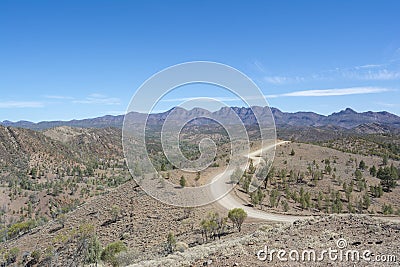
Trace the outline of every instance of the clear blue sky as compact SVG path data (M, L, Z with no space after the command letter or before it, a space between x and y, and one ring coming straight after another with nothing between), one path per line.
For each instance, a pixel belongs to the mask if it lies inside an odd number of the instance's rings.
M1 0L0 8L0 120L28 120L32 121L87 118L108 114L123 114L133 93L149 76L171 65L194 60L206 60L224 63L239 69L256 82L266 96L270 105L285 111L312 111L327 114L349 107L359 111L376 111L385 110L400 115L400 1L198 1L11 1ZM177 103L172 95L159 109L169 108ZM204 88L201 93L206 95L211 92L212 88ZM189 92L182 92L179 97L190 97Z

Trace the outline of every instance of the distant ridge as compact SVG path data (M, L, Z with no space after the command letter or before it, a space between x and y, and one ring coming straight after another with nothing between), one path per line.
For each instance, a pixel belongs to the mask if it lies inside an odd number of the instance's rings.
M276 108L270 108L275 119L275 122L278 127L291 126L311 126L315 127L326 126L331 126L351 129L365 124L374 125L374 128L384 129L391 128L400 128L400 117L394 114L385 111L377 112L368 111L359 113L349 108L332 114L327 116L318 114L313 112L293 112L295 113L283 112ZM16 122L6 121L0 122L0 125L24 128L36 130L43 130L61 126L65 126L87 128L105 128L110 127L121 128L123 124L124 115L119 115L115 116L109 115L99 117L79 120L61 121L46 121L35 123L27 121L20 121ZM225 107L219 110L214 112L221 116L233 111L237 113L238 115L246 125L252 125L256 123L254 115L250 108L238 107L227 108ZM204 109L196 108L189 110L179 108L179 114L182 119L194 114L200 116L212 113ZM153 125L160 124L173 109L162 113L152 114L149 115L149 123ZM269 109L265 107L253 107L254 112L263 116L270 113ZM132 112L128 115L141 120L146 119L146 114L136 112ZM359 127L360 131L364 127ZM371 126L367 128L371 131Z

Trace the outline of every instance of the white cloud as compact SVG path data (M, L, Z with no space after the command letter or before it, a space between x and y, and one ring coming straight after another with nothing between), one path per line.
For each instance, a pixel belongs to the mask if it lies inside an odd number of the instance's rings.
M310 90L296 91L288 93L273 95L269 95L265 96L268 98L285 97L310 97L333 96L339 96L348 95L363 94L380 93L389 91L391 90L387 88L375 87L353 87L349 88L344 88L328 89L314 90Z
M365 65L355 66L354 69L373 69L383 67L386 65L384 64L367 64Z
M0 108L39 108L44 107L44 104L42 102L28 101L2 101L4 102L0 102Z
M81 104L92 104L111 105L120 105L121 103L120 99L118 98L112 97L108 97L104 95L95 93L96 94L90 94L89 96L82 100L75 100L71 101L74 103Z
M400 60L392 60L388 62L376 64L368 64L346 67L337 67L333 69L319 71L299 76L275 75L265 75L266 72L261 68L263 66L258 62L253 63L262 74L262 81L270 84L279 85L315 81L328 81L342 79L349 80L372 81L370 80L379 81L400 80Z
M400 79L400 72L398 71L391 70L385 69L377 69L379 70L375 70L361 71L360 72L354 71L346 71L342 73L345 78L355 79L364 80L395 80Z
M304 77L294 76L296 77L278 76L266 76L262 78L264 79L263 80L268 83L275 84L279 85L280 84L294 83L304 81L305 79Z
M43 97L50 99L55 99L62 100L62 99L69 100L74 98L69 96L53 95L46 95Z

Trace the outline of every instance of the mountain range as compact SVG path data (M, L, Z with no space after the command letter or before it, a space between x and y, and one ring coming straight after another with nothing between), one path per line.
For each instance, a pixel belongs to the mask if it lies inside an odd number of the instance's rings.
M255 117L253 111L262 116L266 116L272 112L277 127L295 126L296 127L323 127L328 126L333 127L337 127L345 129L360 128L359 131L366 130L374 132L387 129L400 129L400 117L394 114L385 111L377 112L368 111L359 113L349 108L332 114L327 116L318 114L313 112L296 112L294 113L284 112L276 108L260 107L247 108L243 107L231 107L233 108L224 107L217 111L212 112L199 108L188 110L181 108L174 108L162 113L150 114L148 118L148 123L155 125L162 123L171 111L175 110L179 114L179 118L184 119L193 116L199 117L212 114L216 115L220 117L228 116L229 112L235 111L246 125L252 125L256 123ZM28 121L20 121L16 122L6 121L0 122L0 125L32 129L33 130L43 130L61 126L65 126L87 128L103 128L110 127L121 128L124 120L124 115L119 115L115 116L109 115L99 117L79 120L61 121L44 121L36 123ZM143 113L131 112L127 115L132 116L133 121L143 121L147 115Z

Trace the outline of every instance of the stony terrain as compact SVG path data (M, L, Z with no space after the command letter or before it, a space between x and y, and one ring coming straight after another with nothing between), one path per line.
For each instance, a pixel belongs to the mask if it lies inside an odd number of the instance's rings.
M251 233L225 241L219 241L191 248L183 253L178 252L167 257L141 263L133 266L253 266L354 266L397 266L400 259L400 225L375 219L368 216L358 215L328 215L330 216L313 217L309 219L288 224L277 225L261 224L257 230ZM259 254L260 260L257 256L260 250L268 251L277 250L286 250L285 261L280 261L276 253L270 258L263 253ZM364 259L360 256L359 261L345 253L350 250L357 251L361 256L365 250L369 250L372 254ZM327 253L323 259L320 252L330 249L339 251L332 256L337 255L337 260L330 260ZM313 250L316 254L316 260L308 260L308 254L304 254L305 261L301 261L304 250ZM296 254L288 255L292 249L298 251L300 260L296 261ZM377 262L377 256L387 262ZM344 248L343 242L348 243ZM341 260L338 256L343 255Z

